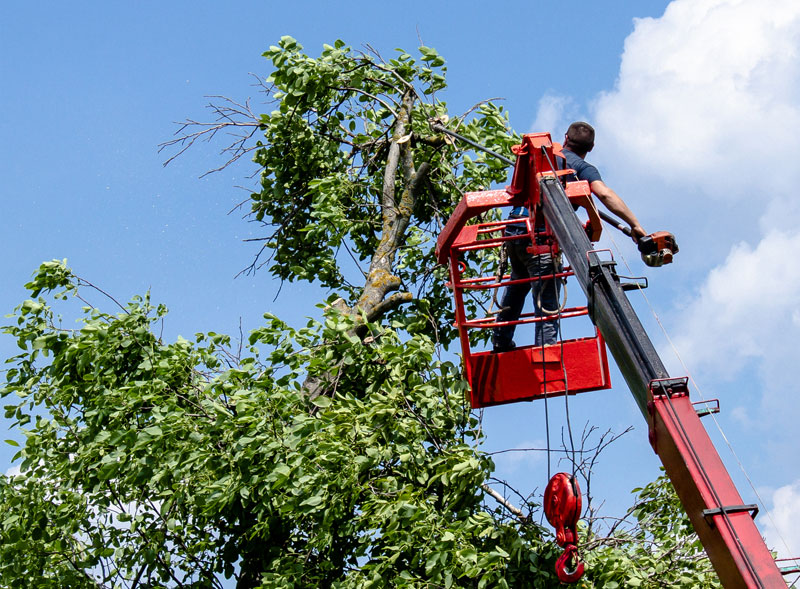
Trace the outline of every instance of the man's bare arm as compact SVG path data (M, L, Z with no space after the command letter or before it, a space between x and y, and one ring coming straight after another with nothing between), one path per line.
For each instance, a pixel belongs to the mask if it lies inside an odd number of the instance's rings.
M634 214L621 198L609 187L601 180L592 181L590 187L592 191L608 210L622 219L630 225L632 234L632 239L636 242L640 238L646 235L646 231L642 227Z

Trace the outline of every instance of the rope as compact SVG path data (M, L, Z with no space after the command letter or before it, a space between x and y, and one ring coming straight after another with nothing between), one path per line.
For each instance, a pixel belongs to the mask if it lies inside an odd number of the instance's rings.
M564 289L563 303L555 310L547 310L541 304L541 294L544 287L537 293L536 304L541 313L548 315L558 315L556 322L560 347L560 365L565 384L564 388L565 414L570 445L572 468L572 477L574 481L577 465L576 454L569 410L569 388L567 372L563 359L564 344L560 314L566 306L567 296L566 277L561 279ZM545 382L545 395L546 417L547 419L546 366L544 359L544 339L542 339L542 354L543 374ZM546 157L552 171L556 173L556 166L545 149L541 150ZM561 265L561 256L560 251L557 256L553 256L553 268L555 274L555 269ZM550 477L549 459L550 453L549 437L548 438L548 481ZM552 281L553 288L557 288L557 280L555 277ZM549 422L547 426L549 435Z
M545 419L546 438L547 458L547 478L549 482L552 477L551 468L551 454L549 413L547 389L547 381L546 364L544 361L544 338L542 338L542 343L540 348L543 373L543 391L544 397Z
M552 316L553 315L560 315L566 306L567 300L567 283L566 279L562 278L563 279L553 279L553 281L560 280L562 284L563 288L563 299L561 304L554 310L545 309L541 303L541 289L537 296L536 304L542 313Z
M508 263L508 242L500 247L500 254L497 272L495 278L495 282L499 284L503 278L507 269ZM501 308L497 300L500 288L494 288L494 290L489 310L486 314L491 315L495 315L505 310L505 307Z
M549 483L552 477L551 466L551 452L549 420L549 413L547 389L547 365L545 361L544 354L545 339L542 324L537 324L535 331L539 330L541 335L540 354L542 367L543 381L543 389L545 412L546 438L547 454L547 478ZM540 301L542 286L537 294L536 306L541 309ZM556 283L553 282L554 288Z
M564 344L563 335L559 326L559 342L561 350L561 364L565 385L565 392L564 396L565 402L565 414L572 456L572 477L574 478L576 474L577 466L576 452L571 424L571 419L569 409L569 390L568 375L563 360Z
M568 376L563 359L564 355L564 343L563 334L561 328L561 319L560 314L564 307L563 304L558 310L547 313L551 315L559 315L555 321L557 326L560 351L560 361L561 371L564 381L565 416L570 444L570 449L572 468L572 477L575 478L577 467L576 453L569 409L569 389ZM549 424L549 413L547 387L547 364L544 358L544 336L542 336L542 342L540 346L541 359L543 375L543 392L545 409L546 433L547 438L548 480L552 478L550 457L552 452L550 443ZM537 297L537 307L543 312L547 312L540 306L541 290L540 290ZM555 289L557 282L553 280L552 284ZM566 293L563 301L566 301Z

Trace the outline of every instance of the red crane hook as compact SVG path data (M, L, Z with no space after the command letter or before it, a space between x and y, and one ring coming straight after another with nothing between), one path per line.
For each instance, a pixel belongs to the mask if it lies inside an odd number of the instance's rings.
M578 483L574 476L564 473L557 473L550 480L545 490L544 497L544 509L547 519L556 530L556 541L560 546L565 547L565 551L556 563L556 572L560 581L567 583L573 583L579 580L584 572L584 564L577 559L577 543L578 539L576 527L581 514L581 495ZM570 562L574 563L574 568L568 570L567 566Z
M578 581L584 573L584 564L578 560L577 547L573 544L569 544L562 555L557 559L555 567L556 573L559 580L564 583L574 583ZM575 569L567 569L570 561L575 563Z

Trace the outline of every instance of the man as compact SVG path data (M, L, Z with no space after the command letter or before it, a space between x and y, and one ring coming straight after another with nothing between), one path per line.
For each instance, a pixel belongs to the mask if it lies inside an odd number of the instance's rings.
M620 197L604 183L597 168L584 160L585 156L594 146L595 130L586 122L573 122L565 134L563 153L567 168L574 169L578 180L587 180L592 192L606 208L629 224L634 242L647 234L636 217ZM497 321L515 321L520 317L527 292L532 291L536 317L555 315L559 307L560 279L547 279L507 286L503 295L500 312L497 316ZM520 280L526 278L552 275L562 271L560 260L554 260L551 254L532 255L526 250L532 243L527 239L508 241L505 246L511 269L511 280ZM536 323L535 345L549 345L556 342L559 328L557 319ZM495 352L504 352L515 348L513 337L516 325L495 328L493 334L493 347ZM508 225L505 235L519 235L526 232L525 225ZM530 216L526 207L514 207L509 218L524 218Z

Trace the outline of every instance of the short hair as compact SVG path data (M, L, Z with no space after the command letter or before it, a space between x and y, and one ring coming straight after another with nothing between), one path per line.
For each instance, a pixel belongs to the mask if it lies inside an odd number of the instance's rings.
M567 135L565 148L566 147L579 155L584 155L592 150L594 146L595 131L592 126L587 123L578 121L580 122L573 122L569 127L566 134Z

